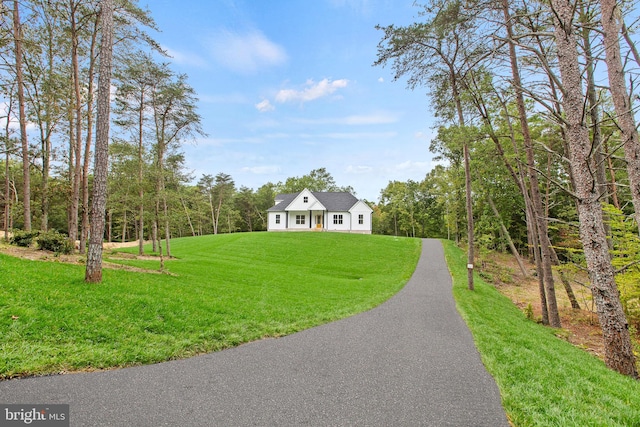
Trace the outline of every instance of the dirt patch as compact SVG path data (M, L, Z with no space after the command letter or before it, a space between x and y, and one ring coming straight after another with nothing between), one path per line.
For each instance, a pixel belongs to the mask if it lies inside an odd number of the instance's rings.
M25 259L34 260L65 263L79 265L85 265L86 261L86 256L78 253L72 254L58 254L48 251L32 248L27 248L10 245L6 243L0 243L0 253ZM155 274L172 274L165 271L150 269L146 269L130 266L123 265L103 260L103 268L114 269ZM122 253L110 253L107 258L114 259L125 259L154 260L159 262L159 257L155 256L140 256L132 254ZM125 247L133 247L138 245L137 241L133 242L115 243L112 242L103 244L103 250L108 251Z
M556 296L563 328L557 331L556 336L566 340L574 345L587 351L604 360L604 347L602 339L602 333L591 297L591 290L576 282L572 282L571 286L577 300L580 305L580 309L573 309L560 278L556 277L555 284ZM515 258L509 255L501 254L492 254L487 256L482 268L485 279L489 278L499 291L512 300L512 302L526 314L528 310L532 310L533 318L537 321L541 321L542 315L538 280L535 271L535 266L530 263L526 263L527 277L523 278ZM578 280L583 283L588 283L587 277ZM639 337L633 337L637 342Z

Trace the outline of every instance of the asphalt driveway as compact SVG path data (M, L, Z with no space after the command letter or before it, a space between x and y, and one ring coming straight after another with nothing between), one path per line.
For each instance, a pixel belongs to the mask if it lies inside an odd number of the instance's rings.
M451 291L452 283L445 262L441 242L426 238L418 266L408 284L395 296L377 308L355 316L278 339L267 339L220 352L178 361L111 371L23 379L0 382L0 403L64 403L70 405L70 417L72 426L373 426L508 426L496 384L483 366L468 329L456 310Z

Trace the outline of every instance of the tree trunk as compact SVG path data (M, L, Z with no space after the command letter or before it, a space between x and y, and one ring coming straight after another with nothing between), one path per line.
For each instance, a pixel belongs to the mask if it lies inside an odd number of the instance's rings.
M158 227L157 218L153 221L151 233L152 233L152 250L154 253L158 252Z
M103 240L105 228L105 214L107 194L108 152L110 116L110 95L112 64L113 32L113 0L101 0L100 4L101 8L100 17L102 35L100 53L100 63L98 87L98 95L95 156L94 167L94 181L92 199L91 224L85 281L93 283L102 282L102 262Z
M608 169L611 179L609 186L609 190L611 195L612 204L617 208L615 209L621 210L621 205L618 198L617 191L617 184L616 180L615 171L611 157L609 154L609 149L608 144L606 138L603 144L603 146L606 154L607 164Z
M530 228L533 246L534 261L536 266L536 272L538 280L538 284L541 306L542 323L545 325L549 325L549 315L546 294L543 269L542 266L542 261L541 250L540 250L538 230L535 224L532 202L528 201L526 214L527 222L533 225ZM528 194L524 197L529 198Z
M211 216L213 232L213 234L217 234L217 225L216 218L214 210L212 197L211 193L211 189L209 189L209 201Z
M138 255L144 255L144 206L141 201L139 208L139 219L137 229L138 227ZM143 193L142 196L143 198Z
M549 245L543 236L548 236L548 228L540 193L533 148L533 143L530 133L521 82L511 24L508 0L502 0L502 4L508 38L514 90L516 94L516 100L527 161L527 168L530 185L531 200L533 209L534 220L536 225L539 239L543 274L550 326L560 328L561 323L555 293L554 281L551 264L550 249Z
M78 54L79 37L76 22L76 10L77 6L74 2L74 0L70 0L70 15L72 52L71 50L72 75L74 96L75 130L75 137L71 144L74 154L73 172L70 171L72 179L70 207L69 238L74 244L78 237L78 221L80 201L80 184L82 177L82 102L80 84L80 75Z
M165 231L166 255L169 259L171 257L170 244L170 240L171 236L170 231L170 222L168 212L168 207L167 205L166 194L163 198L163 211Z
M10 175L10 169L9 165L10 161L10 154L12 150L12 143L10 140L10 132L11 122L10 118L12 114L13 98L9 96L7 107L7 119L5 123L4 135L5 139L5 179L4 208L4 221L3 228L5 241L9 239L9 235L8 235L10 226L11 200Z
M621 20L621 31L624 38L627 43L634 58L637 64L640 66L640 54L637 49L634 42L633 41L630 36L627 28L626 25L622 19Z
M5 180L4 215L4 224L3 228L4 232L4 239L8 241L10 206L11 195L10 188L9 169L10 151L8 147L9 134L7 129L6 136L7 145L5 147ZM7 127L8 128L10 122L11 121L7 120Z
M474 222L472 205L471 182L470 163L469 146L467 141L465 141L463 147L465 178L465 197L467 216L467 237L468 241L467 258L467 282L469 290L474 290L474 280L473 276L474 266Z
M127 211L126 206L123 211L123 221L122 225L121 242L124 243L126 242L127 229L128 225Z
M591 30L589 25L583 25L582 32L582 37L586 63L587 79L587 96L591 126L592 143L596 165L596 180L601 201L605 203L609 203L610 199L608 188L608 183L606 177L606 160L603 154L603 145L600 121L600 107L597 98L595 81L594 62L591 46L590 34ZM607 241L609 250L613 250L612 231L607 215L603 212L605 232L608 237ZM586 19L584 11L582 11L581 16ZM563 283L566 289L565 279L563 277ZM572 308L576 308L573 304L572 300Z
M570 164L575 181L575 192L578 202L578 211L580 234L588 269L592 284L592 292L602 330L605 347L605 363L611 368L623 374L636 378L638 376L626 318L619 298L603 225L602 211L594 178L590 171L595 170L588 130L583 113L584 99L575 32L572 23L574 19L573 4L567 0L551 0L554 11L554 29L558 55L558 62L563 84L563 100L566 117L565 122Z
M31 231L31 207L30 202L31 196L29 151L26 125L27 121L25 106L26 102L24 92L24 86L22 65L23 61L22 41L22 32L20 20L18 0L14 0L13 21L13 27L15 47L15 59L17 86L17 92L19 111L19 118L20 136L22 151L23 189L24 223L24 231Z
M86 244L89 232L89 171L91 159L91 153L93 126L93 106L94 84L95 61L94 56L98 31L97 21L94 26L89 54L90 58L90 64L88 72L88 89L87 112L87 134L84 152L84 161L82 171L82 215L80 241L80 253L84 253L86 249Z
M144 91L141 92L140 107L138 114L138 173L138 192L139 202L138 213L139 217L138 219L139 223L138 226L139 230L138 241L138 251L139 255L144 255L144 191L143 178L144 160L143 156L144 152L143 138L144 134Z
M196 236L196 233L193 226L188 210L183 198L181 197L180 196L180 200L183 207L184 208L186 217L191 230L192 236Z
M618 128L620 132L626 160L630 191L635 212L636 222L640 228L640 143L634 117L634 112L631 105L625 81L625 74L622 62L619 41L621 12L617 5L616 0L601 0L603 36L605 47L605 59L607 66L610 90L615 108Z
M470 161L469 144L467 140L463 141L463 155L465 178L465 201L467 217L467 238L468 242L467 255L467 282L469 290L474 290L474 281L473 277L474 261L474 222L472 204ZM457 74L450 63L446 63L449 67L449 78L451 85L453 98L455 103L458 116L459 126L464 127L465 123L460 96L458 88Z
M508 243L510 249L518 264L522 274L522 276L526 278L528 275L526 269L520 256L514 244L508 231L503 222L499 212L491 196L489 194L487 197L490 206L494 214L499 222L502 233L505 237Z
M107 229L106 233L107 237L107 242L111 243L112 241L112 225L113 213L112 209L109 209L107 213Z

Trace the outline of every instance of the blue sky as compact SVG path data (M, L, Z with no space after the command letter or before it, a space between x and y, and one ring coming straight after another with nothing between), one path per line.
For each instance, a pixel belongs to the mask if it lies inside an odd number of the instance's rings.
M391 68L372 67L382 34L374 25L406 25L416 20L418 11L411 0L243 0L144 0L139 3L149 8L161 31L152 35L172 56L172 68L178 73L186 73L199 98L199 110L207 136L183 146L189 170L198 178L203 174L230 173L238 188L242 185L255 189L268 182L276 183L325 166L340 186L353 186L358 197L377 202L381 190L392 180L421 180L433 166L432 156L428 151L433 122L424 90L408 91L405 80L393 82Z

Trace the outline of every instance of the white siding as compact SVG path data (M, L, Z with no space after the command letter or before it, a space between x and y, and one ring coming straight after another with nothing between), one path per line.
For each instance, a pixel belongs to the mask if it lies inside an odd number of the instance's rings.
M292 211L288 212L289 216L288 221L288 228L292 230L310 230L310 222L309 211ZM296 224L296 217L300 215L304 216L304 224Z
M311 192L307 190L303 190L289 205L286 209L291 212L294 211L300 211L319 210L323 210L324 207L316 198ZM306 197L307 202L304 201Z
M286 230L286 212L268 212L268 231ZM278 224L276 223L276 219L279 215L280 223Z
M360 201L351 208L350 212L352 216L352 220L351 227L352 231L362 233L371 233L372 227L372 209L365 203ZM362 215L363 224L359 224L359 216Z
M350 231L351 216L349 212L329 212L328 214L327 223L325 228L330 231ZM342 215L342 224L335 224L334 216L339 216Z

